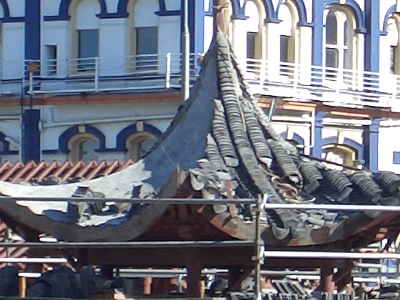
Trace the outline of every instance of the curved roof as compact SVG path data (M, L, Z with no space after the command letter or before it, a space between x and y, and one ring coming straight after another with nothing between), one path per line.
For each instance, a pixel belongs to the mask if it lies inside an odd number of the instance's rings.
M0 191L2 195L17 197L35 196L44 198L62 196L139 198L175 197L183 176L190 182L191 189L206 199L231 198L256 198L260 195L267 195L269 203L291 203L399 205L400 177L390 172L371 173L365 170L349 173L332 169L318 160L302 156L293 146L274 131L265 114L255 103L228 41L223 33L217 33L210 49L203 60L202 71L192 90L189 100L183 103L167 131L145 158L121 171L102 178L86 181L87 188L82 191L81 183L44 187L22 186L0 182ZM150 227L165 211L167 205L158 203L147 205L110 205L106 203L101 207L89 205L74 207L67 203L22 201L12 204L0 201L0 211L9 221L51 234L61 239L76 241L100 240L107 241L119 241L133 239ZM359 212L295 209L264 209L262 213L262 229L264 240L270 245L310 245L343 240L367 231L375 226L400 226L394 220L396 215L376 212ZM255 234L254 218L256 212L252 205L217 205L205 206L200 213L218 228L236 238L243 239L253 238Z

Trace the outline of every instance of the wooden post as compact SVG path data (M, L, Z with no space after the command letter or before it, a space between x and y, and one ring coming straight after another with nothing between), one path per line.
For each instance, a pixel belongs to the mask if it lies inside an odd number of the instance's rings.
M263 261L263 255L262 250L263 242L261 238L261 217L262 205L264 198L264 197L268 197L265 195L259 195L257 203L256 219L255 240L255 279L254 277L255 282L254 289L255 295L255 299L261 299L261 264Z
M334 292L335 286L335 281L333 280L334 272L331 262L327 261L322 267L321 265L320 274L320 290L323 292L330 293Z
M19 293L18 291L19 298L25 298L26 294L26 278L22 276L20 276L18 282L19 280Z
M200 263L198 249L191 249L188 253L187 266L186 264L187 272L187 291L186 293L188 297L195 298L200 298L203 293L201 290L201 275L202 267Z
M150 296L151 294L152 278L153 277L145 277L143 280L143 295Z
M353 269L354 269L355 265L353 261L346 261L346 263L344 267L340 268L334 277L334 280L336 284L338 292L340 292L345 289L347 290L352 289L352 278L351 274Z
M225 8L230 4L225 1L227 0L213 0L213 23L214 37L217 32L225 32L225 21L223 9Z

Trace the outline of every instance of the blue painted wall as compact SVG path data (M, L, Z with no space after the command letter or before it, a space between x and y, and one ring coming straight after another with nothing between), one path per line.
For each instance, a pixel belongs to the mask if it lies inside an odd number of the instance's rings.
M379 18L380 14L380 8L379 1L365 1L365 23L366 27L365 40L365 53L364 58L365 70L373 72L379 72L379 49L380 27L380 22Z
M316 112L315 116L314 129L314 147L311 149L310 154L315 157L320 158L322 157L322 151L323 143L322 134L323 126L322 121L323 123L323 118L328 114L324 112Z
M41 25L41 9L40 0L26 0L25 3L25 58L28 60L38 60L40 59Z
M41 136L39 128L39 124L41 116L39 109L26 109L23 113L22 123L23 129L21 156L23 162L27 162L32 160L38 163L41 159L40 155L41 145Z
M378 150L379 136L380 118L372 118L372 124L368 126L364 126L363 140L364 148L365 166L373 172L378 171Z

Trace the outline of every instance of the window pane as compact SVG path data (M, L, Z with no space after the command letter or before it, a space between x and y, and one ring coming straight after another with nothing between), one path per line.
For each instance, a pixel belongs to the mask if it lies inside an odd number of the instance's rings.
M392 46L390 48L390 68L391 74L395 74L395 70L396 54L395 56L396 51L396 47Z
M342 50L344 51L344 61L343 68L346 69L350 69L351 67L350 51L347 49Z
M151 149L155 142L156 141L151 139L147 139L138 143L138 149L139 159L141 158L148 153Z
M58 73L57 72L57 46L53 45L47 45L45 46L46 64L46 75L50 75Z
M90 160L98 160L98 154L95 150L99 149L99 142L96 140L87 140L79 144L79 159L85 162L86 162Z
M95 63L94 57L98 57L98 39L99 37L97 29L93 29L89 30L78 30L78 57L80 60L79 65L79 69L94 69Z
M326 25L326 44L337 45L337 20L334 12L329 12L327 16Z
M346 20L344 23L344 27L343 31L344 29L343 35L344 33L344 45L348 46L349 40L349 35L350 29L348 25L349 25L349 22Z
M256 32L247 32L247 58L255 59L255 48Z
M337 75L337 70L339 61L338 60L338 51L339 50L335 49L326 48L326 57L325 66L328 68L335 68L326 70L326 77L336 77Z
M140 159L150 151L156 141L156 137L152 138L149 134L149 137L146 133L144 136L140 135L130 140L129 141L127 145L128 150L127 154L127 158L137 161Z
M280 38L280 61L283 62L289 62L288 56L288 52L289 38L290 38L289 36L285 36L281 35Z
M137 57L138 62L138 66L142 67L139 69L156 69L158 64L156 55L158 52L158 27L140 27L135 29L137 34L136 41L136 54L140 56L141 55L145 55L142 57Z
M331 68L338 68L338 50L336 49L326 48L326 59L325 66Z
M138 55L145 54L157 54L157 27L138 27L140 28L136 28L137 36L137 38L136 51Z

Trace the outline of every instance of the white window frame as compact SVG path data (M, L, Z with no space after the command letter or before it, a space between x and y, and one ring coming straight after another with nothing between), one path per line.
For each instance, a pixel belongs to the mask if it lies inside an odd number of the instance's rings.
M328 161L332 161L334 163L350 166L353 166L355 162L356 156L356 152L352 149L346 146L347 145L335 144L329 144L331 145L327 145L322 148L322 158ZM325 162L330 168L339 170L343 170L343 167L333 164L329 164L329 162ZM347 170L345 169L345 171L349 171Z
M77 134L70 138L68 142L68 147L69 151L68 156L69 160L70 160L75 163L79 161L83 160L83 155L81 152L81 145L86 142L89 141L96 141L100 146L100 141L93 135L85 133L81 133L83 134ZM93 150L96 152L97 148ZM94 158L95 161L98 158Z
M335 8L329 8L324 11L323 47L323 73L324 85L335 88L348 88L345 78L345 70L354 70L355 60L352 54L354 53L352 46L355 33L353 29L352 31L354 21L350 16L350 15L345 12ZM327 21L329 13L334 13L337 25L336 32L336 44L327 44ZM328 49L336 50L338 54L338 66L335 68L336 76L332 77L327 76L334 70L326 66L326 57ZM347 44L346 44L344 31L347 30ZM349 66L345 66L346 54L347 56Z
M147 154L148 153L140 153L140 151L139 146L142 142L147 140L156 142L157 141L157 137L150 133L146 132L139 132L131 135L127 138L125 143L127 150L126 155L126 159L130 159L134 161L136 161L140 160L143 156Z
M297 76L298 72L298 66L296 65L298 62L298 52L296 36L297 36L297 25L299 21L299 17L296 9L290 2L282 3L278 16L279 19L282 16L281 9L287 9L292 17L289 21L282 19L279 25L280 30L279 37L279 46L280 76L280 81L287 82L292 81L294 76ZM286 61L282 61L282 55L281 42L282 36L287 37L287 48L286 50L287 54ZM290 22L290 29L286 22ZM294 79L295 81L298 79Z
M75 73L79 71L84 71L84 69L80 69L79 46L79 32L83 30L98 30L98 38L97 53L99 57L100 44L101 42L100 26L100 22L97 16L100 12L101 9L99 3L96 1L92 2L78 1L72 1L70 8L70 13L71 17L70 24L71 45L70 46L71 52L70 56L72 60L70 67L70 73Z

